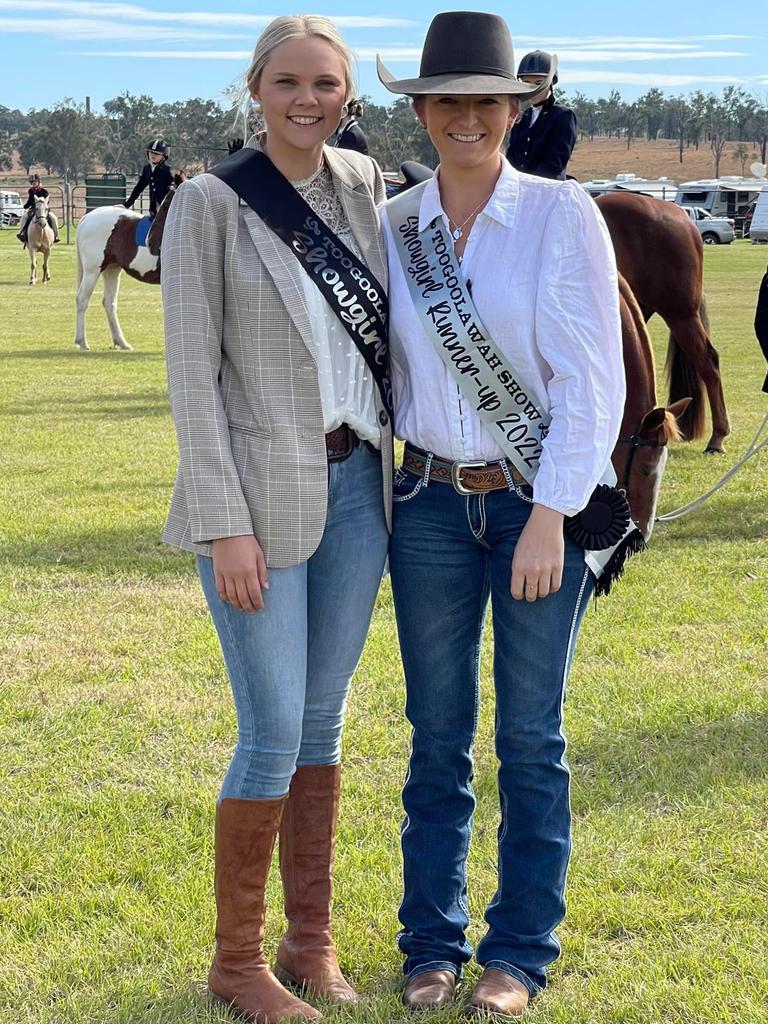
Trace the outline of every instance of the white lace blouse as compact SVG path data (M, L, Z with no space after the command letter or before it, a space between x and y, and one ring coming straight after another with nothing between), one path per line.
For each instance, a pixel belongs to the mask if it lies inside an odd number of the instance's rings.
M317 287L307 275L303 275L305 295L312 325L313 353L317 366L325 433L330 432L345 422L363 439L380 447L380 434L374 399L375 382L360 352ZM324 161L318 170L308 179L292 182L293 186L331 230L362 260L362 255L334 186L333 177Z

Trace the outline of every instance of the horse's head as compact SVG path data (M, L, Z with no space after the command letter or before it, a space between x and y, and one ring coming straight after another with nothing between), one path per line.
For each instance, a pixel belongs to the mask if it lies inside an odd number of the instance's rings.
M35 197L34 204L34 219L41 224L46 224L49 210L49 202L48 197L41 197Z
M619 484L626 492L633 518L647 541L653 532L660 488L668 456L668 443L682 438L676 422L691 402L691 398L684 398L667 407L654 408L643 417L635 434L621 437L615 453L614 462Z

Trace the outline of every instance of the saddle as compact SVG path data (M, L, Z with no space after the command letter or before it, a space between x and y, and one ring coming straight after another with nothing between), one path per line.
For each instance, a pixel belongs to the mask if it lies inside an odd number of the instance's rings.
M153 218L147 215L137 221L135 231L135 241L138 246L147 246L147 238L153 222Z

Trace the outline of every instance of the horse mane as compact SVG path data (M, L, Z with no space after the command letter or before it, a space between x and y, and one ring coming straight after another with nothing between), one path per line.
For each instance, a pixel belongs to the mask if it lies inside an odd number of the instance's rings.
M656 368L655 355L644 317L636 298L627 280L619 272L618 277L619 293L627 305L638 334L639 341L646 354L655 380Z

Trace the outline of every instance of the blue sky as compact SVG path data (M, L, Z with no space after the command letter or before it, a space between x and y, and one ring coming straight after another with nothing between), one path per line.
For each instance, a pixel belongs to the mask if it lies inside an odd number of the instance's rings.
M50 105L68 96L81 103L88 94L95 111L107 99L122 92L148 93L161 103L197 96L221 100L223 90L241 75L260 29L274 16L296 12L297 8L283 0L268 3L239 0L137 0L133 2L103 2L99 0L0 0L0 35L3 39L3 69L0 73L0 105L25 109ZM634 3L574 3L570 0L550 0L536 4L461 4L461 9L492 10L508 19L518 58L529 49L542 48L559 54L561 84L569 93L579 89L590 96L606 95L614 87L631 100L655 85L672 94L699 89L718 92L727 84L740 84L761 97L768 97L768 15L765 0L744 0L735 6L704 0L638 0ZM336 1L326 9L311 3L303 8L332 17L358 56L360 91L383 103L392 99L376 79L374 59L377 50L398 78L416 74L421 44L431 16L452 6L392 0L377 5Z

